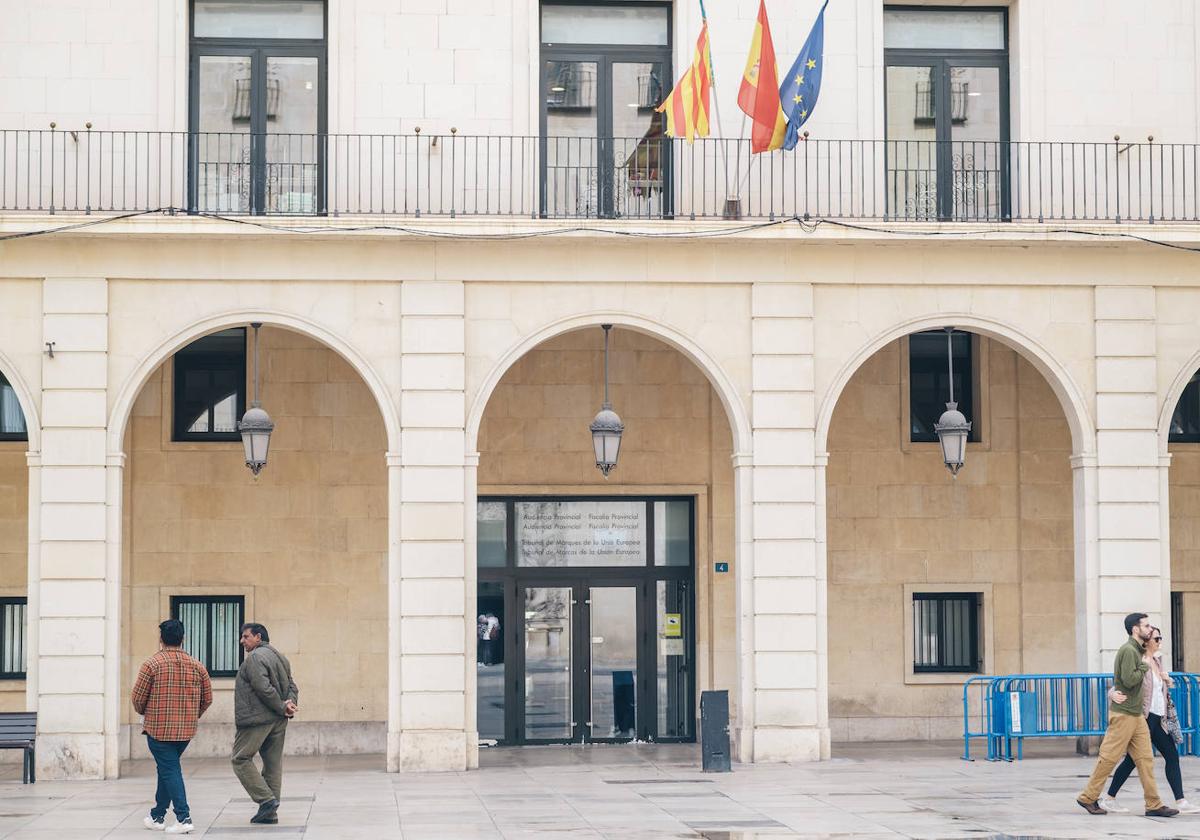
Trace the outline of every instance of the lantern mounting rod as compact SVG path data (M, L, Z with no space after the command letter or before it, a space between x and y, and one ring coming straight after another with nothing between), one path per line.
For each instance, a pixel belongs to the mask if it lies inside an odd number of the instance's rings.
M953 382L953 362L952 335L954 330L954 326L945 326L945 331L947 336L949 383L949 404L956 405L954 397Z
M611 408L609 396L609 358L608 354L609 342L609 333L612 328L613 324L602 324L601 326L604 332L604 391L603 408Z
M258 340L258 334L262 324L261 322L252 322L250 326L254 329L253 365L254 383L254 391L252 403L252 407L259 407L259 363Z

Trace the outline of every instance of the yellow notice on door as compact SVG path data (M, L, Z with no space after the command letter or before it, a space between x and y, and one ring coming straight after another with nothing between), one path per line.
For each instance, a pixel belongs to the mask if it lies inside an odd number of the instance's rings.
M664 632L663 634L665 638L682 638L682 627L681 614L677 613L664 613Z

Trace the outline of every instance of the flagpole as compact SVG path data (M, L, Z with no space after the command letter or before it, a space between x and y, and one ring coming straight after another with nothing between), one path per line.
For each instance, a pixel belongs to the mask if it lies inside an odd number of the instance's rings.
M726 188L726 200L728 196L728 157L727 142L723 135L722 124L720 116L719 102L720 98L716 80L715 63L712 58L711 30L708 39L708 47L710 63L711 87L713 102L714 121L716 125L717 135L720 140L721 153L723 153ZM702 26L707 26L707 17L704 5L704 0L698 0L702 17ZM738 155L740 160L740 141ZM745 116L743 122L743 132L744 126ZM740 191L738 195L740 201Z

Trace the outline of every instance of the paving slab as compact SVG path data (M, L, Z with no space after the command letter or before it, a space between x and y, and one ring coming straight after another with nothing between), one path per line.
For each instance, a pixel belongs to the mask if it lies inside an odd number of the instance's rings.
M486 749L481 756L481 770L465 773L385 774L383 756L296 757L287 759L279 826L250 826L254 807L231 774L227 760L184 760L196 836L228 840L253 837L312 840L440 839L471 840L595 840L608 837L626 840L772 840L819 837L908 838L1105 837L1200 837L1200 816L1153 820L1139 814L1140 789L1135 780L1120 798L1134 813L1093 818L1073 803L1094 761L1074 754L1070 745L1040 745L1021 763L962 762L960 744L904 743L841 746L831 761L815 764L737 765L730 774L703 774L695 745L666 745ZM141 825L154 791L154 767L149 761L123 765L121 779L101 782L44 782L22 786L16 767L0 767L0 839L116 840L149 836ZM1187 795L1200 801L1200 759L1182 759ZM1158 766L1160 790L1169 790Z

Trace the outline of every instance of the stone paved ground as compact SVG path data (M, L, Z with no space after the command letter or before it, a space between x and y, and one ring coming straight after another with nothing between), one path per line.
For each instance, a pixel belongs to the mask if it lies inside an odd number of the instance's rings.
M189 796L199 836L230 840L259 836L298 840L418 838L559 838L708 838L712 840L837 836L888 837L1200 837L1200 816L1158 820L1130 814L1091 818L1072 802L1092 764L1063 752L1064 747L1038 749L1042 755L1014 764L966 763L957 758L958 745L886 744L841 749L833 761L821 764L736 767L731 775L707 775L699 772L695 747L626 747L494 749L483 752L480 772L448 774L388 775L378 756L291 758L286 767L284 801L277 828L248 825L253 809L223 760L186 761ZM149 838L140 824L152 794L152 764L134 762L119 781L21 784L9 764L0 769L0 838ZM1200 760L1188 758L1183 771L1188 790L1200 801ZM1127 807L1139 804L1139 787L1134 783L1123 799Z

